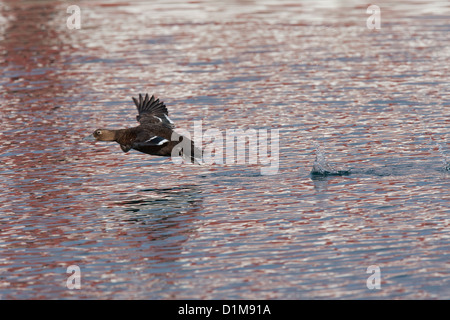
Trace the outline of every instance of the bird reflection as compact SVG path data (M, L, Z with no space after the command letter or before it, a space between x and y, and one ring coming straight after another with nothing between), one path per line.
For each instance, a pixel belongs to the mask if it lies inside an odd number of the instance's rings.
M176 217L176 222L179 223L184 220L178 218L181 213L186 219L195 218L201 207L201 193L197 187L175 187L177 188L145 189L123 201L119 204L124 210L126 221L130 221L147 225L153 225L158 228L158 223L169 222Z

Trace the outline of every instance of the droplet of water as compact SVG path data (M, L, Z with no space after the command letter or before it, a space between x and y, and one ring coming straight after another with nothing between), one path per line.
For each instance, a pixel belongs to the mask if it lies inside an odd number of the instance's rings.
M444 170L449 171L450 171L450 160L445 153L443 149L442 145L436 142L437 147L438 145L438 150L441 156L441 159L443 164Z
M350 170L340 170L335 168L327 161L324 150L321 147L317 142L313 142L315 149L316 156L311 173L313 175L320 175L324 176L333 175L346 175L350 174Z

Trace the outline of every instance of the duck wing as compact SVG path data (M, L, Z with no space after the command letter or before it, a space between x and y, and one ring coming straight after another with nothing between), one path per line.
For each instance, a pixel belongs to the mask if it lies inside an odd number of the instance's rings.
M144 98L140 93L138 99L133 97L132 98L138 110L138 114L136 117L137 121L142 124L155 124L160 123L170 128L174 128L173 122L169 119L168 114L167 108L163 102L159 101L159 99L155 99L153 94L150 99L147 93Z
M155 135L146 140L142 141L137 141L133 142L132 146L131 146L133 149L147 147L152 147L161 146L165 145L170 142L170 141L162 137L158 136Z

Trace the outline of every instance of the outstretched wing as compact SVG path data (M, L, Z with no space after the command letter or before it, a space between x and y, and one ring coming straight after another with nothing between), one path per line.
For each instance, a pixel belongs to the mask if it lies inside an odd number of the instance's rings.
M161 123L171 128L174 128L173 122L169 119L168 115L168 111L164 103L160 101L153 96L150 99L147 93L144 98L140 93L139 95L139 99L132 97L133 100L138 110L138 116L136 116L136 120L142 124L147 124L151 123L155 124L157 123Z
M154 136L142 142L134 142L132 146L132 148L134 148L151 147L162 146L170 142L170 141L166 139L159 136Z

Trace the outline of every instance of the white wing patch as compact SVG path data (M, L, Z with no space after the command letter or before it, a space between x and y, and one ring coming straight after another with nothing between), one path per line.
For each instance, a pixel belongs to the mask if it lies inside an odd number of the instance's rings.
M174 124L165 113L164 116L170 124Z
M169 140L162 138L158 136L153 136L153 137L145 141L146 142L151 142L152 140L156 140L154 141L155 145L161 145L165 143L169 142Z

